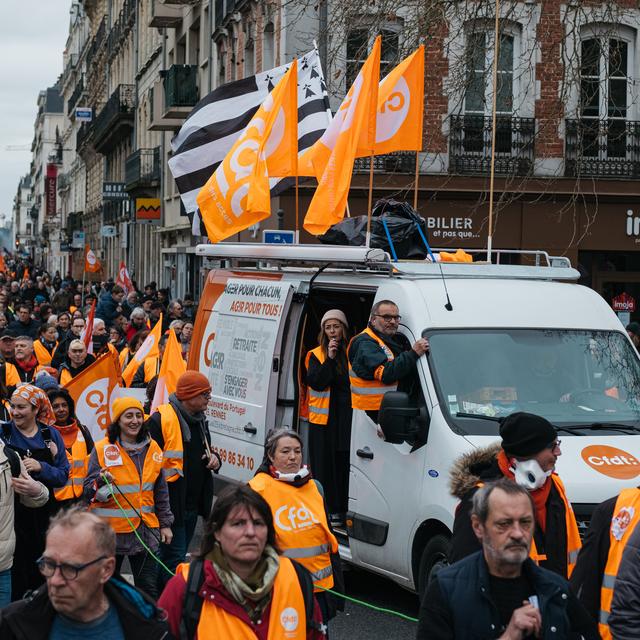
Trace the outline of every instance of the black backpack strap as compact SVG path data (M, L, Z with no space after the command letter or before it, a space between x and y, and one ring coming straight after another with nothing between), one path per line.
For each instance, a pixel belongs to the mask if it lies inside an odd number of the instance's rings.
M10 465L11 473L12 477L19 477L21 472L20 457L14 450L7 446L4 446L4 452Z
M307 629L314 629L323 633L326 632L323 623L317 623L314 619L315 604L314 593L314 585L310 573L301 565L294 561L291 561L296 572L301 589L305 606L305 613Z
M10 422L3 422L2 425L2 438L7 444L10 440L11 436L11 426Z
M204 561L201 557L191 561L187 579L180 626L180 640L192 640L196 637L196 633L203 604L203 600L200 594L200 590L204 581Z
M47 446L52 442L51 428L47 425L42 424L44 425L41 425L41 431L43 438L44 441Z

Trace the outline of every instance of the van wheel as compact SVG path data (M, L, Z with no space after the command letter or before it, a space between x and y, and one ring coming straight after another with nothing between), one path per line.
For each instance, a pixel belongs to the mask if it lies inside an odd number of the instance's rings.
M448 560L448 556L450 549L450 541L447 536L440 534L431 538L425 547L421 557L418 576L418 589L421 600L429 584L438 572L449 564Z

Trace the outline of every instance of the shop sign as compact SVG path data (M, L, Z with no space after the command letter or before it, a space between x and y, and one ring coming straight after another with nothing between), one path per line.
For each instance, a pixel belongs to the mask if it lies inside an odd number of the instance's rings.
M85 235L84 231L73 231L71 247L74 249L80 249L84 248L85 240Z
M636 309L636 303L635 298L625 292L624 292L619 295L613 298L612 303L613 310L617 312L628 312L633 313Z
M55 216L57 203L56 199L57 193L57 167L53 164L48 164L46 170L45 187L46 209L46 216Z
M102 194L103 200L114 200L118 201L127 200L129 196L125 189L125 183L113 182L104 182L103 185L103 192Z
M480 237L473 229L473 218L462 216L444 216L432 217L425 217L428 233L430 238L446 240L468 240Z
M93 118L92 119L93 112L92 108L84 107L75 107L75 117L76 121L83 122L91 122Z
M143 221L160 221L161 213L161 206L159 198L138 198L136 201L136 219L138 222Z

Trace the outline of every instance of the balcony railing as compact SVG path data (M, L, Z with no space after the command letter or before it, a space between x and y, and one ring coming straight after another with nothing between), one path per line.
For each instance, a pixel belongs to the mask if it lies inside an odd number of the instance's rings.
M91 138L93 134L93 122L86 123L82 123L76 134L76 150L80 151L88 142Z
M94 124L94 137L96 149L102 151L103 147L110 147L109 140L117 141L122 137L123 127L120 125L125 125L124 133L128 133L133 124L135 105L135 85L122 85L118 86L96 118Z
M197 84L198 76L198 67L195 65L172 65L169 69L163 72L165 96L165 108L180 107L190 107L195 105L198 100L198 88Z
M111 225L120 221L126 217L126 203L122 201L103 201L102 208L103 206L103 220L104 224Z
M115 55L120 48L122 41L133 25L135 18L135 4L134 0L125 0L122 8L107 37L107 47L110 58Z
M87 69L90 66L96 54L100 49L106 38L107 22L107 16L105 15L102 19L96 33L90 43L86 58Z
M466 114L450 116L449 154L449 173L460 174L477 174L482 175L490 173L492 132L492 118L488 116ZM527 175L532 172L534 164L535 119L506 116L498 116L496 120L495 173L503 175Z
M139 188L154 188L158 186L160 182L160 149L157 147L153 149L140 149L136 151L128 157L125 162L125 183L127 191L131 191Z
M415 152L396 152L373 157L374 169L375 173L413 173L415 170ZM369 172L370 158L356 158L353 169L354 173Z
M640 122L611 119L611 120L581 119L566 120L565 153L565 175L569 177L595 177L633 179L640 179Z
M73 111L80 97L84 91L84 79L82 76L78 81L75 87L73 92L68 101L67 115L70 115Z

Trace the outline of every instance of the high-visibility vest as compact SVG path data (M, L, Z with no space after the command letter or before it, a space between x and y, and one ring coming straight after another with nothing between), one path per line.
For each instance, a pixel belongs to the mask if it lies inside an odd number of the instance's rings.
M307 636L307 625L304 599L297 573L290 560L285 557L279 557L279 570L273 583L267 640L304 640ZM242 620L217 605L213 598L204 598L196 635L199 640L205 640L223 638L237 640L255 640L257 636L251 627ZM189 569L189 563L180 563L175 571L187 582Z
M21 383L22 381L15 365L11 363L7 362L5 365L5 386L10 387L14 387Z
M368 380L358 377L353 370L349 361L349 375L350 379L352 407L356 409L375 411L379 410L381 405L384 394L389 391L395 391L397 388L397 383L387 384L383 384L381 380L384 369L384 365L380 365L373 373L373 380ZM394 354L381 338L376 335L368 326L365 330L356 336L350 341L348 351L353 341L361 335L366 334L378 343L380 347L383 351L389 362L394 360Z
M60 373L59 382L60 386L64 386L73 379L73 375L69 369L65 367L66 368L61 368Z
M141 477L135 464L122 446L118 443L110 444L107 437L95 444L96 452L100 468L108 470L113 477L113 482L118 488L113 487L117 502L111 497L107 502L95 502L90 505L91 512L108 520L116 533L130 533L132 530L127 517L136 529L140 526L140 513L144 523L151 528L159 528L159 522L155 513L154 492L154 485L162 469L162 451L157 443L152 439L146 454ZM105 450L107 446L116 447L123 463L115 465L105 465ZM121 494L126 495L126 499Z
M323 391L317 391L307 384L308 402L308 421L314 424L324 425L328 424L330 397L330 387ZM312 353L322 365L326 359L326 355L322 346L319 346L308 352L305 361L305 366L308 371L310 361Z
M38 361L41 366L50 366L53 355L58 345L57 341L51 353L42 342L39 338L33 344L34 353Z
M119 361L121 369L123 371L128 364L130 359L129 356L133 357L133 353L131 355L128 347L124 347L119 355Z
M599 622L599 632L603 640L608 640L612 638L608 623L614 591L614 584L626 544L640 520L640 490L636 488L629 488L621 491L616 501L614 512L614 521L617 517L619 525L617 529L618 537L614 536L613 525L610 529L610 547L602 581L600 601Z
M184 475L183 470L183 459L184 455L181 428L178 417L173 407L169 404L164 404L157 407L159 413L161 418L161 426L164 443L163 454L163 465L167 482L173 482Z
M65 450L70 467L69 474L66 484L62 487L54 490L54 495L56 500L61 501L80 498L83 492L83 486L84 480L87 474L89 453L88 454L87 445L83 435L82 430L78 428L76 439L71 447L71 451L65 448Z
M156 356L152 356L146 358L144 362L144 382L146 383L150 382L152 378L159 374L160 363L160 359Z
M310 480L300 487L296 487L286 482L280 481L265 473L260 473L250 480L249 485L266 500L272 511L276 533L276 544L284 556L295 560L304 566L311 574L315 587L332 588L334 583L330 555L338 551L338 542L328 527L323 499L314 481Z

